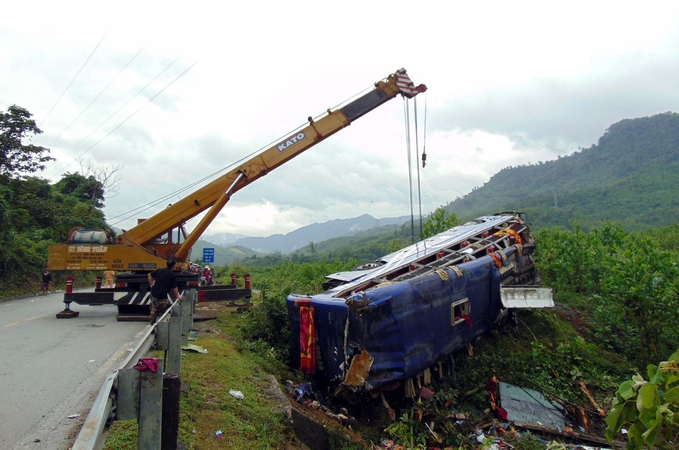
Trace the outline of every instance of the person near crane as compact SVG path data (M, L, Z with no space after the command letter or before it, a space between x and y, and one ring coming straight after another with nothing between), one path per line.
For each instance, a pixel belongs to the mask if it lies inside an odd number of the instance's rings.
M212 281L213 276L213 272L209 265L206 265L204 269L202 274L204 279L205 285L212 285L213 283L213 279Z
M111 270L106 270L108 271L104 271L105 283L105 288L112 288L114 287L114 283L115 271Z
M151 292L151 301L152 303L150 315L150 324L155 323L156 319L164 314L166 310L170 307L170 302L168 299L168 295L171 290L174 294L177 301L182 301L183 297L179 294L177 280L176 276L173 269L177 262L176 259L171 257L167 261L167 267L155 270L148 274L148 280Z

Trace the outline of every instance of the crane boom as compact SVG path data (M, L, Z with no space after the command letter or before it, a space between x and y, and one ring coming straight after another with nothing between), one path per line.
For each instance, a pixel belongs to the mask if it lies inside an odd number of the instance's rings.
M428 89L424 85L415 86L403 68L376 83L372 90L336 110L330 110L318 120L308 119L308 124L216 179L118 236L114 242L89 242L78 237L78 233L71 233L68 244L52 245L49 250L48 267L53 270L116 270L145 271L164 266L164 261L172 255L180 261L187 261L190 249L228 201L233 194L347 126L357 119L400 94L409 99ZM206 214L191 233L186 234L183 227L188 220L208 210ZM178 237L174 243L173 230L186 235L183 242Z

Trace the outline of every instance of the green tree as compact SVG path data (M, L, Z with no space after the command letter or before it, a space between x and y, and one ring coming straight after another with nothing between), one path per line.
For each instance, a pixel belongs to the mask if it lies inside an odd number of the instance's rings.
M423 226L422 239L424 239L445 231L456 226L460 223L460 220L453 211L449 215L443 207L439 207L431 214Z
M536 260L546 286L550 286L568 303L579 302L578 306L586 309L588 321L592 324L597 340L642 367L669 351L676 345L676 337L679 333L679 266L672 254L661 249L659 245L651 241L626 232L619 225L606 223L586 234L575 223L573 231L557 229L552 230L544 229L537 233L538 250Z
M24 173L32 173L45 168L44 163L55 159L44 154L49 152L48 148L22 143L32 134L36 135L43 132L37 126L31 115L27 110L16 105L11 105L5 113L0 113L0 178L11 178L19 176Z
M602 334L612 343L621 341L622 346L626 347L629 359L638 361L642 367L653 361L657 361L659 356L676 344L676 337L679 333L679 269L666 252L662 251L648 239L637 240L630 237L624 249L612 255L607 262L609 269L607 276L603 281L602 294L595 297L598 301L595 311L596 317L605 327Z
M66 173L59 182L55 183L55 189L59 192L66 195L71 195L84 202L90 203L98 208L104 207L104 185L92 175L86 177L78 173Z

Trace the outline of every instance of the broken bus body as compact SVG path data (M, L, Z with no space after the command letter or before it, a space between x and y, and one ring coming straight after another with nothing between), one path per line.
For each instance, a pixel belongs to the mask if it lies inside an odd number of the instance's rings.
M493 216L485 216L453 228L350 271L329 275L324 286L325 292L313 296L291 295L286 299L290 323L292 365L322 381L356 393L391 389L412 383L414 378L442 362L453 371L452 355L492 328L515 308L553 306L551 290L538 287L539 278L533 258L535 242L522 213L500 213Z

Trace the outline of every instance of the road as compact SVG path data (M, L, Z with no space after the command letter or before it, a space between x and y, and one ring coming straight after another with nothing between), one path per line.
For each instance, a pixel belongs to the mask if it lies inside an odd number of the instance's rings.
M116 369L141 337L148 324L140 322L117 322L115 306L82 306L73 304L72 309L80 312L79 317L71 319L56 319L55 314L64 309L62 293L0 303L0 449L66 449L70 447L92 404L107 374ZM69 415L81 414L78 418L68 419Z

